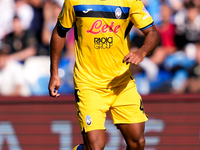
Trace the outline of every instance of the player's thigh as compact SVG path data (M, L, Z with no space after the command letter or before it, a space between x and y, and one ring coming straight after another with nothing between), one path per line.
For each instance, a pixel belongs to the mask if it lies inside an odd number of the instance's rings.
M127 124L138 123L143 122L148 120L148 119L144 111L141 95L137 92L137 89L134 83L135 82L130 82L122 92L116 96L116 100L115 102L110 109L110 111L114 124ZM120 90L121 86L117 89Z
M142 141L144 140L144 136L145 122L141 122L141 123L123 124L116 124L117 128L120 130L127 144L131 144L133 142L141 142L142 139Z
M104 127L106 116L106 111L108 111L109 107L104 103L102 98L98 90L78 90L75 95L76 99L76 107L78 115L79 122L81 129L81 131L85 131L86 132L96 130L105 130L105 125Z
M83 134L83 138L85 146L87 147L84 147L88 150L94 149L97 150L103 150L105 146L106 141L105 134L105 130L94 130L92 131L88 131L87 133L83 132L85 133L81 133Z

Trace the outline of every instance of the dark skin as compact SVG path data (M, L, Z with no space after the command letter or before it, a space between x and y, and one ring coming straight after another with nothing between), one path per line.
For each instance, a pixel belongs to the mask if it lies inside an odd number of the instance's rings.
M51 70L51 75L49 83L49 92L50 96L55 97L59 97L60 95L58 92L59 87L61 83L60 79L58 75L58 67L59 61L65 42L65 38L60 37L58 34L57 29L57 25L56 25L53 31L50 46L50 51L51 65L50 72ZM123 63L136 65L136 66L156 47L159 42L159 36L155 26L152 26L142 31L145 36L145 40L143 45L139 50L135 51L131 51L126 55L122 61ZM146 123L142 122L141 123L125 124L118 124L116 125L117 127L121 132L126 142L127 146L127 150L144 150L145 141L144 136L144 130L145 124ZM84 146L83 147L84 150L103 150L105 146L106 141L105 136L105 131L103 130L93 130L95 131L90 131L86 133L83 133Z

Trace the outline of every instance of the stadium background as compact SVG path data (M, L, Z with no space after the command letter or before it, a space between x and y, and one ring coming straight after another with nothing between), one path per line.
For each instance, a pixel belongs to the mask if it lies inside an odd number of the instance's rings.
M62 81L62 84L59 90L61 97L56 99L48 97L49 63L49 40L52 29L55 24L57 15L61 8L63 0L0 0L0 150L71 150L73 146L82 142L74 102L72 73L74 60L73 45L73 29L68 33L65 46L59 67L59 75ZM145 150L200 150L200 108L200 51L199 47L200 31L200 15L199 11L200 5L200 0L142 0L153 18L161 36L161 43L155 51L156 55L156 62L153 55L149 57L137 68L133 68L133 74L136 79L136 83L139 91L143 98L145 111L149 115L149 119L146 124L145 136L146 138L146 145ZM107 129L106 134L107 139L106 150L125 150L125 144L119 132L112 123L109 114L105 125ZM7 37L11 33L15 33L13 18L16 17L20 20L22 29L21 34L30 30L35 34L28 34L27 39L31 39L31 44L23 48L16 50L16 46L25 39L16 38L9 44ZM138 48L145 37L133 29L131 32L131 48ZM15 55L21 51L22 55ZM171 26L165 31L167 25ZM159 63L158 58L162 58ZM23 50L28 49L27 53Z
M46 97L31 97L27 98L17 97L8 97L0 98L0 149L3 150L71 150L76 145L82 142L78 121L74 104L74 95L68 95L66 96L62 96L58 99ZM149 116L149 119L146 124L145 134L146 140L146 145L145 150L199 150L200 146L200 106L199 95L177 95L158 94L145 96L143 98L145 110ZM106 150L125 150L125 144L119 132L113 124L108 113L108 115L106 122L106 129L107 127L106 135L107 139Z

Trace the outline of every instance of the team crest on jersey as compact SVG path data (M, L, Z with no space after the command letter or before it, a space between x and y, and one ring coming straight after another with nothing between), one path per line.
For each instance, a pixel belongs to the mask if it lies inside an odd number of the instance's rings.
M121 18L122 14L122 11L120 7L118 7L117 9L116 7L115 14L115 15L117 19Z
M86 120L86 124L89 125L91 125L92 121L91 117L88 115L87 115L85 119Z

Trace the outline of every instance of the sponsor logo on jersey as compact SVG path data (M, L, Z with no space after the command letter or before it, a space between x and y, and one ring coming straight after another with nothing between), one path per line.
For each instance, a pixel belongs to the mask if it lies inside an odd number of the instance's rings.
M94 38L94 48L97 49L109 49L113 44L113 37L101 37L99 38Z
M85 11L83 11L83 13L87 13L92 10L94 9L88 9Z
M106 24L103 24L103 21L99 19L95 21L94 21L90 29L85 32L93 34L98 34L102 32L102 33L111 32L118 33L119 29L121 26L119 25L115 25L115 22L111 22L111 23L110 25Z
M115 15L117 19L120 19L122 15L122 11L120 7L118 7L117 9L116 7L115 14Z
M86 124L89 125L91 125L92 121L91 117L88 115L87 115L85 119L86 120Z
M97 35L100 33L105 33L109 32L118 33L121 26L119 25L115 25L115 22L113 21L109 24L103 24L103 21L99 19L97 20L95 20L92 24L91 28L85 32L92 34ZM94 40L94 48L97 49L107 49L111 48L112 45L113 47L113 37L95 37Z

